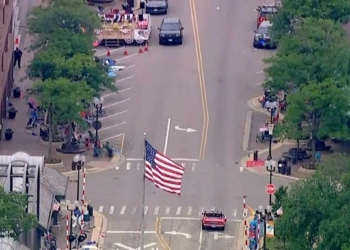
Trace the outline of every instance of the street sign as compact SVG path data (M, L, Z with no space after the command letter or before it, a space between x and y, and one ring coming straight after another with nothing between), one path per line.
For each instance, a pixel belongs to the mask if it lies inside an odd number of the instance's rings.
M96 130L97 129L98 130L102 128L102 123L99 121L95 121L92 123L92 127Z
M265 189L268 194L274 194L276 190L275 189L275 185L273 184L268 184L267 186L266 184L266 189Z

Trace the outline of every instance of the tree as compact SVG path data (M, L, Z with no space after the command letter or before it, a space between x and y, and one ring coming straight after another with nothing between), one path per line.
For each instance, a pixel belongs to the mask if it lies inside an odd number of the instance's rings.
M38 225L37 217L33 214L28 214L25 209L28 205L28 195L16 192L6 192L2 186L0 186L0 238L4 238L8 237L17 240L20 235L27 233Z
M296 93L289 94L287 98L289 105L286 111L284 119L284 124L282 124L280 129L286 131L287 134L289 129L293 126L297 129L300 120L303 120L305 125L304 129L310 133L310 137L313 141L312 145L313 161L315 160L315 140L321 138L331 136L337 138L349 138L349 129L347 125L347 121L349 117L348 113L350 109L349 91L345 80L327 79L321 83L311 82L300 87L300 90Z
M265 70L267 77L264 87L272 88L277 91L282 90L289 92L297 91L300 86L312 81L319 83L328 78L339 79L346 79L349 83L350 48L346 35L340 24L335 23L331 20L320 20L309 18L305 18L299 29L292 35L287 35L282 38L280 42L280 47L276 55L266 60L269 66Z
M273 26L272 27L272 33L274 37L278 40L285 35L295 31L295 26L298 26L298 22L303 22L305 18L323 19L327 19L344 24L350 19L350 2L343 0L323 0L319 1L305 0L295 0L291 1L283 1L283 7L279 11L272 19Z
M69 126L73 122L79 122L80 120L79 112L83 111L84 108L82 100L92 100L94 91L84 80L73 82L65 78L58 78L56 79L49 79L45 81L41 81L36 83L33 88L33 91L37 96L38 101L41 107L48 110L49 124L49 136L48 157L48 161L53 160L52 147L52 134L56 131L55 126L58 121L68 121ZM69 127L68 139L67 143L70 144L72 135L71 126Z
M272 209L274 212L278 210L278 209L282 207L282 203L284 198L287 196L287 192L288 186L283 186L282 184L276 191L274 195L275 196L274 203L272 205Z

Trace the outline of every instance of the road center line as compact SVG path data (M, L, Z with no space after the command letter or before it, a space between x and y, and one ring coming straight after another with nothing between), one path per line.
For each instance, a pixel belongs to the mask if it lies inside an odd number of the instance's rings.
M163 154L166 155L167 149L168 144L169 134L171 119L169 117L168 120L166 132L165 141Z

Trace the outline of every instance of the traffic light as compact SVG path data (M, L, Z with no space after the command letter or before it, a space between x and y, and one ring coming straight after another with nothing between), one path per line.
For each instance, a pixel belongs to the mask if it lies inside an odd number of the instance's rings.
M76 239L76 235L73 233L71 233L68 238L68 241L71 243L75 241Z
M78 238L78 242L82 242L86 240L87 238L87 234L85 233L81 234L80 234Z

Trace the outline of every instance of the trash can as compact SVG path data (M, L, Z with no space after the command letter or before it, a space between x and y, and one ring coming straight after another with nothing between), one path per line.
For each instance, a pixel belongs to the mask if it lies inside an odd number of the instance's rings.
M11 140L13 136L13 132L12 129L6 129L4 135L5 133L5 140Z
M256 161L258 161L258 150L254 150L253 156L253 160Z
M291 175L291 166L289 165L287 165L285 173L288 177L289 176Z
M284 175L286 174L286 166L284 163L283 166L281 168L281 174Z
M111 158L112 158L114 154L114 150L112 148L108 148L107 150L108 154L108 157Z

